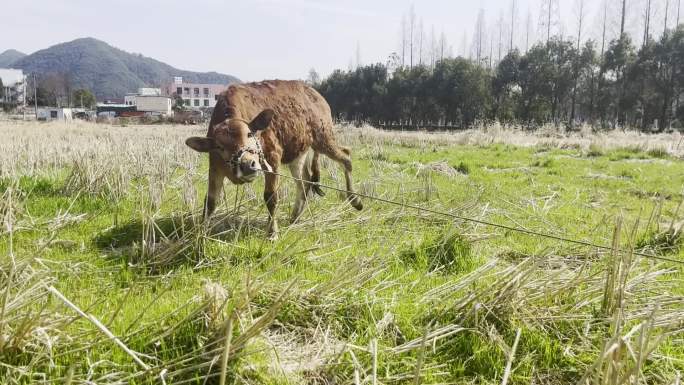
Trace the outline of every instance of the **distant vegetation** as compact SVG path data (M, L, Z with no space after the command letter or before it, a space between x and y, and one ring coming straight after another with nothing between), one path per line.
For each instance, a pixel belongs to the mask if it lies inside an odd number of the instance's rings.
M444 58L432 64L404 65L395 58L387 64L373 64L346 71L336 71L316 86L330 103L337 119L378 124L392 123L404 126L447 125L466 128L479 120L497 120L504 123L518 123L530 127L549 122L573 126L582 122L603 127L629 126L643 129L680 127L684 116L684 108L679 102L684 87L684 28L666 32L658 42L650 39L638 49L626 34L607 45L602 55L592 40L582 46L572 41L558 38L537 44L524 53L513 48L498 64L490 69L474 60L462 58Z
M39 83L48 94L52 90L65 103L73 89L90 89L99 100L110 98L122 98L125 94L146 86L158 86L168 83L175 76L182 76L184 81L215 84L228 84L241 81L235 77L214 72L202 73L180 70L154 59L137 54L129 53L111 46L104 42L91 38L84 38L53 46L24 57L13 63L13 67L22 69L28 73L35 73L39 78Z

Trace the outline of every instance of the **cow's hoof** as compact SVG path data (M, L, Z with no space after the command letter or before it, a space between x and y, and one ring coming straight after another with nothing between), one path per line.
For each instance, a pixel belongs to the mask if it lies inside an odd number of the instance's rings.
M323 191L319 185L314 184L313 186L312 184L312 189L314 192L316 194L322 197L325 196L325 192Z
M360 199L356 196L355 195L352 199L351 197L350 203L355 209L360 211L363 209L363 205Z

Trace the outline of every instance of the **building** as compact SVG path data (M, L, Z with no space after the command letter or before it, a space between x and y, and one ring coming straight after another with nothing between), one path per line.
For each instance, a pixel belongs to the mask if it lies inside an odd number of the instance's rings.
M73 119L72 112L72 108L48 107L44 107L42 108L38 108L37 115L37 120L48 121L70 121Z
M163 94L170 97L177 95L181 97L186 107L192 109L213 108L216 104L219 94L227 89L229 85L190 83L184 83L182 77L174 77L174 82L168 85L162 89Z
M135 106L128 105L121 103L122 104L106 103L98 103L96 109L97 117L110 117L129 116L133 113L137 113Z
M146 115L164 115L169 116L173 115L173 107L172 100L169 96L151 95L138 95L135 99L135 103L137 111L141 111L146 113Z
M26 82L26 77L21 69L8 69L0 68L0 77L4 90L2 99L0 97L0 103L24 104L25 100Z
M137 93L130 93L125 95L124 100L124 104L131 106L136 106L136 98L139 96L162 96L161 89L159 88L139 88Z

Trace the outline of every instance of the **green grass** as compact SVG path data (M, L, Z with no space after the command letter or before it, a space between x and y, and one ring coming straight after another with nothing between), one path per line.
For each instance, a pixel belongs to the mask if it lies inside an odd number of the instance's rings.
M285 180L279 213L282 235L274 244L265 240L266 214L261 198L262 180L241 188L227 183L216 221L208 227L201 224L197 216L206 187L206 158L195 169L175 168L163 173L164 163L139 172L119 188L111 183L77 177L71 166L44 167L38 174L0 178L0 195L12 191L14 199L0 210L6 224L13 222L12 237L5 229L0 236L0 250L8 270L12 260L28 262L40 275L25 274L11 282L6 271L0 283L17 282L51 283L75 305L97 318L154 369L143 373L123 350L51 295L38 296L5 320L12 334L27 334L15 349L0 348L0 377L27 384L42 376L61 383L72 369L75 382L90 376L102 383L128 379L133 383L158 383L161 370L166 369L168 383L218 381L220 359L229 313L236 317L232 341L238 341L260 317L269 321L233 352L228 368L230 383L353 383L355 376L370 381L374 361L380 383L413 383L418 370L422 383L500 383L517 329L521 329L520 343L514 357L510 383L568 383L588 373L591 378L608 378L603 369L589 370L598 359L605 343L642 322L646 325L657 302L655 336L677 329L684 311L681 265L638 259L626 269L619 260L593 249L470 223L365 199L363 212L355 212L333 191L311 203L299 223L287 226L295 185ZM622 218L621 248L631 243L674 259L684 259L681 236L667 235L667 223L680 220L684 163L657 151L644 152L640 148L600 149L519 147L508 145L395 145L371 138L352 143L356 189L389 199L536 231L610 246L618 217ZM671 381L684 367L684 351L679 334L665 336L652 356L637 365L649 381ZM322 183L342 187L344 178L335 165L325 161ZM432 170L427 178L419 175L417 164L427 165L441 161L459 171L453 175ZM604 298L616 298L622 292L621 308L625 320L614 321L614 313L601 305ZM622 272L628 289L608 288L605 281L610 271ZM23 333L16 327L27 314L39 314ZM636 365L623 347L618 350L625 369ZM218 300L207 283L216 283L225 290ZM627 342L641 353L637 334ZM20 298L20 289L6 289L10 298ZM57 326L38 332L40 324ZM377 342L377 357L368 347ZM449 327L463 328L449 335ZM635 163L634 159L659 160Z

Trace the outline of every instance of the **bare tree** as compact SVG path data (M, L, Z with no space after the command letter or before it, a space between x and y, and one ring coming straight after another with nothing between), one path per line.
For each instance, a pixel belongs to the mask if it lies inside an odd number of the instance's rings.
M582 29L584 20L584 16L585 8L584 0L576 0L575 5L578 19L577 26L578 24L577 35L577 43L576 47L579 54L580 49L582 34ZM578 80L580 74L576 72L574 75L572 96L571 100L571 104L570 125L573 126L575 121L576 103Z
M625 24L626 10L626 0L622 0L622 4L621 21L620 32L620 36L621 38L624 33Z
M419 25L419 40L418 47L419 53L418 51L419 61L419 65L423 66L422 65L423 61L423 46L424 28L423 19L421 18Z
M530 9L528 7L528 11L526 21L526 26L525 47L525 51L526 53L529 49L530 37L532 18L532 14Z
M464 29L461 42L460 55L460 56L464 58L468 57L472 59L472 52L470 55L468 54L467 43L467 33Z
M440 61L443 61L445 56L445 51L447 42L446 40L446 36L444 32L445 31L442 31L440 37Z
M409 35L410 57L410 68L414 67L413 66L414 43L414 34L416 18L415 9L412 3L409 12Z
M665 6L664 13L665 11L664 18L664 29L663 33L664 35L667 34L668 28L668 18L669 4L669 0L665 0Z
M502 54L503 34L503 30L504 22L503 11L501 11L498 23L499 34L498 49L498 62L500 62L502 58Z
M493 58L494 54L495 38L495 25L490 26L490 42L489 49L490 47L489 60L489 70L493 69Z
M577 50L579 51L580 47L583 28L583 25L585 13L585 0L575 0L575 6L577 17Z
M558 0L542 0L541 5L539 17L540 34L545 34L547 43L551 40L552 32L553 27L559 25L559 19L558 21L559 13L559 7Z
M646 45L649 39L650 35L650 28L651 6L651 0L646 0L646 7L644 15L644 26L643 39L642 46Z
M604 0L603 3L602 33L601 52L601 56L602 58L605 51L606 32L607 22L607 16L608 0Z
M514 41L515 22L516 16L516 0L511 0L511 15L510 36L510 40L509 51L513 51Z
M430 41L430 65L433 70L436 62L437 52L437 43L435 33L434 25L431 26Z
M306 82L311 86L316 87L320 84L321 80L320 76L314 68L311 68L309 71Z
M481 8L478 13L473 40L475 55L478 64L481 64L482 57L483 51L483 43L485 38L485 34L484 30L485 26L485 11Z
M401 67L405 66L406 51L407 45L407 26L406 15L402 15L401 28Z
M356 62L356 68L358 68L362 66L361 58L361 54L360 41L357 40L356 50L355 54Z

